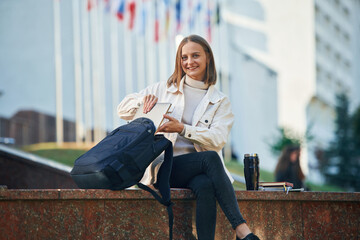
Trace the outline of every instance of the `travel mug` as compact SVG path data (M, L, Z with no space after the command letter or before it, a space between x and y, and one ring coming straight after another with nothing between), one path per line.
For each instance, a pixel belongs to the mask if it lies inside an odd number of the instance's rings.
M244 157L244 173L246 185L246 189L249 190L258 190L259 178L259 159L257 154L249 155L251 154L245 154Z

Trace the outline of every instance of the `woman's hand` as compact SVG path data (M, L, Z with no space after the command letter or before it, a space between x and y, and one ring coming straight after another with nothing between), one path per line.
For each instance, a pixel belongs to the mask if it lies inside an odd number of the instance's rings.
M170 120L160 126L157 130L157 132L161 132L174 133L174 132L181 133L184 127L184 124L180 122L176 119L167 115L164 114L164 118Z
M156 95L148 94L150 95L146 95L143 100L144 104L143 112L146 113L150 112L151 110L157 102L158 101L158 97L154 96Z

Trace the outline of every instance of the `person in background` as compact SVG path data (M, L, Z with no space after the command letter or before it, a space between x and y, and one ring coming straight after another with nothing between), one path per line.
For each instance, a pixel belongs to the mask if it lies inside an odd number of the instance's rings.
M304 184L305 176L302 171L300 164L300 154L301 150L299 145L289 145L285 147L284 148L275 169L275 180L280 182L283 181L289 182L294 184L294 189L303 188L305 188Z
M156 130L162 133L174 144L174 154L172 170L170 178L170 187L175 188L190 188L196 196L196 226L198 239L210 240L215 238L216 218L216 202L217 200L236 233L236 239L256 240L260 239L251 232L240 212L234 190L232 185L233 179L223 163L222 150L226 142L233 124L234 118L228 97L216 89L215 85L217 76L213 54L209 44L201 37L197 35L191 35L182 39L177 51L175 63L175 70L168 80L156 83L139 92L127 95L118 107L118 115L125 120L131 120L141 104L144 103L144 112L149 112L157 102L167 102L172 103L169 114L163 116L168 120ZM141 181L143 184L152 185L156 183L157 174L161 169L162 160L160 156L149 166Z

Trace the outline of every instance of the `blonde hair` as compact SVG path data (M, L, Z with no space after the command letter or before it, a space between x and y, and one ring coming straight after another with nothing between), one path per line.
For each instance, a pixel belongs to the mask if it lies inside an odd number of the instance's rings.
M206 70L203 81L206 84L210 85L214 85L216 84L217 76L214 57L210 46L206 40L200 36L196 35L191 35L189 36L184 38L180 43L178 47L176 56L175 65L175 69L173 73L169 78L166 85L170 86L173 84L179 88L180 81L184 77L185 73L182 67L182 49L185 44L189 42L192 42L200 44L203 48L206 54L207 63Z

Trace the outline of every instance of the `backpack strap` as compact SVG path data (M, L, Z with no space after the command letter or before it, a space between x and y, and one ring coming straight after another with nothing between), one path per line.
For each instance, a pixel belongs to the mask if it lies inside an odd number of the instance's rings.
M157 178L157 182L155 187L158 188L160 193L161 193L161 197L153 190L147 186L141 183L137 183L138 187L151 193L154 197L154 198L167 207L167 209L169 220L169 239L172 240L173 223L174 219L173 212L172 208L173 204L171 201L170 190L170 176L172 167L173 157L173 151L172 144L168 139L164 138L159 140L159 144L166 144L164 161L161 166Z

